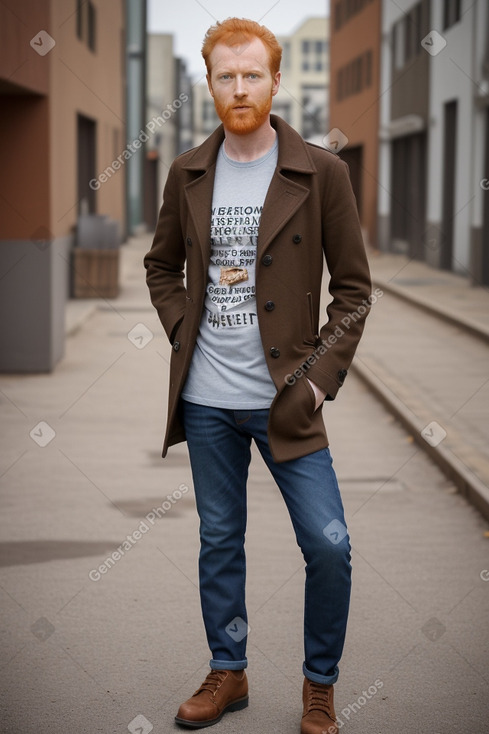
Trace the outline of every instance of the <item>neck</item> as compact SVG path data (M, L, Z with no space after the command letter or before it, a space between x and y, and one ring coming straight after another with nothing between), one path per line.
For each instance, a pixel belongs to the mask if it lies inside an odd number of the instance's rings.
M244 135L238 135L229 131L225 127L225 150L227 155L232 159L241 162L247 162L255 160L266 154L274 144L276 136L276 131L271 125L269 119L256 130L251 133Z

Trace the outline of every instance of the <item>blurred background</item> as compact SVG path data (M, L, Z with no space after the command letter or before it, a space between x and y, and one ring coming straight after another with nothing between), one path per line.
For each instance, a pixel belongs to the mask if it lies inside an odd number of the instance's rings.
M209 24L244 10L241 2L186 0L171 4L150 0L4 0L0 5L1 61L0 273L13 272L3 283L1 327L10 347L1 353L1 371L51 371L63 353L66 299L100 295L114 297L117 293L119 248L130 236L154 230L168 167L176 155L198 144L219 124L207 90L200 46ZM348 164L367 246L374 251L403 254L437 269L463 274L475 285L489 284L489 196L482 195L489 186L489 17L487 3L456 0L342 0L301 3L285 0L266 5L258 0L246 3L246 15L269 25L283 44L282 86L273 108L308 140L335 150Z

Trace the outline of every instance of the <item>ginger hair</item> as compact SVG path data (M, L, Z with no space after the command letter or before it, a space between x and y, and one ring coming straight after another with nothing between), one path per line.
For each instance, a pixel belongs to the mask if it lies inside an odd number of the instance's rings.
M202 53L209 76L211 74L210 55L215 46L219 43L223 43L231 47L238 46L257 38L263 42L269 53L270 70L273 77L279 71L282 57L282 48L273 33L267 28L251 20L232 17L217 23L209 28L205 36L202 48Z

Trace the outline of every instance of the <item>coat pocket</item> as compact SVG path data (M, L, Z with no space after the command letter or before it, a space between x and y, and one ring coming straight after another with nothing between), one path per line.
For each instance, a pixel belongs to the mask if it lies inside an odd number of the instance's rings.
M313 296L312 292L307 292L306 297L306 303L304 308L305 312L303 320L303 342L308 345L315 346L318 338L317 331L315 324L313 301Z

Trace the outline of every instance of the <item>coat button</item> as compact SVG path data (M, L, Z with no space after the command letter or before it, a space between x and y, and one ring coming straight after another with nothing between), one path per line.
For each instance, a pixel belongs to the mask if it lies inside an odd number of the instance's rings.
M173 344L173 347L172 347L174 351L178 351L180 349L180 345L181 346L179 341L175 341Z
M297 244L301 243L302 240L302 236L299 234L295 234L293 237L293 241L296 245Z
M271 347L270 349L270 353L273 358L278 358L280 355L280 351L279 349L275 347Z
M267 254L262 259L262 264L266 266L268 266L272 264L273 258L271 255Z
M192 246L192 239L189 237L187 237L186 242L187 246Z
M347 375L347 371L346 369L342 369L338 371L337 375L340 382L343 383Z
M273 311L275 307L275 305L273 301L267 301L265 304L265 309L268 311Z

